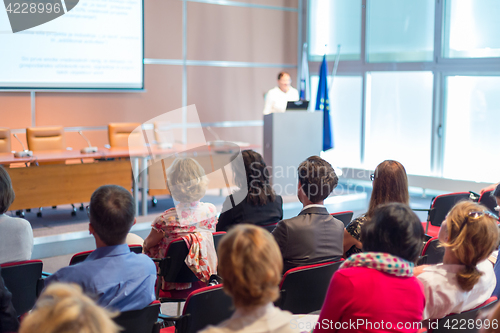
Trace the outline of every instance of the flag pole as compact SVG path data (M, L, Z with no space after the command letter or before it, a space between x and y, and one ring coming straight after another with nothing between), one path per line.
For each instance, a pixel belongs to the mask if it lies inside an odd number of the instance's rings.
M329 90L330 94L331 94L333 86L333 82L334 78L336 75L340 58L341 45L339 43L337 47L337 52L331 77L330 89Z

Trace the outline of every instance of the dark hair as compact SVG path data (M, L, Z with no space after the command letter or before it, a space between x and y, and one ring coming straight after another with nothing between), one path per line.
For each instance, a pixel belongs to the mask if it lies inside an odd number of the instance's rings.
M492 193L493 196L499 198L500 198L500 182L496 187L494 191Z
M15 198L15 194L12 186L11 179L8 173L4 168L4 167L0 165L0 197L1 195L0 202L0 215L6 212L14 200Z
M330 164L318 156L311 156L299 165L298 170L298 180L300 181L301 187L309 200L314 203L319 202L327 198L337 185L338 183L338 178L334 170Z
M385 160L377 166L374 175L375 177L373 181L373 188L366 217L371 218L377 206L388 203L393 202L403 203L408 205L409 203L408 181L406 172L404 166L399 162L392 160Z
M243 150L242 154L245 170L234 169L235 173L236 181L243 181L244 178L247 183L248 194L245 200L252 205L261 206L265 205L269 202L274 202L276 195L269 182L269 171L264 160L260 154L251 150ZM234 163L235 167L240 164Z
M131 193L122 187L115 185L105 185L98 188L91 196L90 209L90 222L93 227L95 232L104 243L109 246L116 245L124 243L127 235L134 222L135 214L135 206Z
M279 80L285 75L291 76L290 75L289 73L285 71L282 71L278 74L277 79Z
M411 262L416 262L421 252L423 246L424 232L420 221L416 214L406 204L396 203L383 204L376 208L372 217L364 223L361 229L361 241L363 245L363 251L388 253L399 257Z

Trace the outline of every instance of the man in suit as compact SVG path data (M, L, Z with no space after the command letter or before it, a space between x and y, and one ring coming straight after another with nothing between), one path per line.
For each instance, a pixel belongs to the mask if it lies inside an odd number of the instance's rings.
M62 268L46 279L46 285L56 281L61 282L74 283L80 285L85 293L96 298L98 305L114 310L125 311L142 309L151 303L155 298L154 288L156 279L156 266L150 258L143 254L136 254L131 252L126 242L127 235L135 222L135 208L133 199L129 191L120 186L112 185L100 186L92 195L88 211L90 221L89 230L95 239L97 249L90 254L83 263Z
M298 216L280 221L272 233L280 248L283 258L285 271L291 268L328 261L340 260L343 254L343 238L344 224L331 216L324 205L324 201L338 184L338 178L330 164L318 156L311 156L298 166L298 199L304 205Z

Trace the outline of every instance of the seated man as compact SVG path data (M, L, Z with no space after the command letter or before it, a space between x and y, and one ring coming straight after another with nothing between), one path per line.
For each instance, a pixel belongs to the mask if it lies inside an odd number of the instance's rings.
M132 253L125 242L127 235L135 221L135 207L131 193L122 187L114 185L106 185L98 188L92 195L88 210L90 222L89 231L94 236L97 249L90 254L85 261L79 264L62 268L46 279L46 286L55 281L73 283L80 285L85 293L91 296L95 296L97 303L101 306L115 310L124 311L142 309L151 303L155 298L154 288L156 279L156 267L152 260L145 255Z
M273 234L280 248L284 262L284 271L295 267L328 261L339 260L343 254L343 238L344 226L342 222L332 217L323 204L325 200L338 184L338 178L330 164L326 161L317 156L312 156L300 164L298 171L298 199L304 206L298 216L280 221L274 230Z

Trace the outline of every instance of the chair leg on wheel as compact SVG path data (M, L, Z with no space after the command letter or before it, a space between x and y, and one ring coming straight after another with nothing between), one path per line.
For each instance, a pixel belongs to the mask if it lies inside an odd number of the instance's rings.
M178 302L177 305L177 316L180 316L181 314L181 302Z
M42 217L42 213L43 209L44 208L40 207L38 212L37 213L37 217L41 218Z
M153 196L152 199L152 206L155 207L157 206L157 202L158 202L157 198Z
M74 204L71 204L72 208L71 216L76 216L77 209Z

